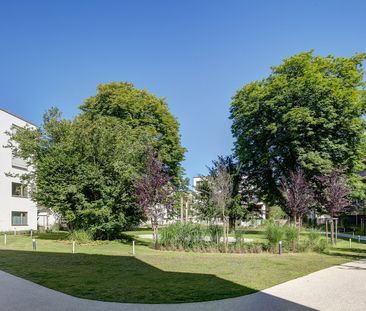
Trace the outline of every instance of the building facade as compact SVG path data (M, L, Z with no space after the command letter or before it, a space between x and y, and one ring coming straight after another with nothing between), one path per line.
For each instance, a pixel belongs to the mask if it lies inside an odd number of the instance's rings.
M5 133L16 129L16 127L24 127L26 126L37 127L30 122L7 111L0 108L0 232L37 230L37 204L30 199L29 189L21 181L19 176L27 172L28 170L26 163L23 159L19 158L13 156L10 148L5 147L8 143L9 136Z

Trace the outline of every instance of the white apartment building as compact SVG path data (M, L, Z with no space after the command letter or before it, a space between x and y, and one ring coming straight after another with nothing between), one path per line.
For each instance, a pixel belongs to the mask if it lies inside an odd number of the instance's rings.
M13 156L10 148L4 148L8 143L9 136L4 132L10 131L13 125L20 127L28 126L37 127L28 121L7 111L0 108L0 232L15 231L37 230L37 208L36 203L31 200L26 186L21 183L19 177L10 176L7 174L18 175L27 172L27 164L21 159Z

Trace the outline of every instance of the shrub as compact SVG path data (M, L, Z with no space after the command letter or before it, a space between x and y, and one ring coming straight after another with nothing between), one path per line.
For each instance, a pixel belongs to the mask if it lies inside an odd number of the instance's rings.
M284 235L284 229L280 225L273 223L269 223L266 228L265 233L265 235L267 239L271 250L274 251L276 248L279 242L280 241L281 241Z
M290 251L296 251L296 247L298 243L299 237L299 229L294 226L285 226L284 229L284 233L287 244Z
M90 242L94 240L93 237L92 233L90 231L82 230L76 230L72 232L68 235L69 240L73 240L78 242L81 243L81 244Z

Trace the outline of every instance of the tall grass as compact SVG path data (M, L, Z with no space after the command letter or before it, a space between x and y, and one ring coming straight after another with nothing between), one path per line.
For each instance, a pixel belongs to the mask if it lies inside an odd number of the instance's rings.
M86 243L88 243L94 240L93 235L90 231L82 230L75 230L68 235L68 239L71 240L73 240L83 244Z
M210 241L214 243L219 244L223 237L223 226L215 224L212 224L208 226L207 230L207 234L210 238Z
M288 249L293 252L296 251L299 240L299 234L300 236L299 228L294 227L296 226L289 225L288 226L284 226L284 234Z
M278 224L274 223L268 223L268 224L265 230L265 236L267 239L271 250L274 251L276 248L279 242L283 239L284 235L284 228Z
M206 231L201 225L188 223L187 224L176 223L167 226L161 229L160 236L160 245L167 248L171 249L192 250L200 249L205 243L204 239Z

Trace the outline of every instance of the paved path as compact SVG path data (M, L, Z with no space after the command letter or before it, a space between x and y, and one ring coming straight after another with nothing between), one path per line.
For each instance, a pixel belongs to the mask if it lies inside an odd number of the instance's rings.
M258 311L299 310L328 310L337 311L366 310L366 259L363 260L329 268L311 274L273 287L257 293L241 297L216 301L199 303L162 305L124 304L93 301L73 297L51 290L22 279L0 271L0 311L22 311L26 310L35 311L143 311L165 311L169 310L180 311L213 311L218 310L222 311L243 310Z
M366 241L366 236L361 236L350 234L342 233L338 233L338 237L350 238L354 240L358 240L359 237L361 241ZM330 237L330 232L329 235Z

